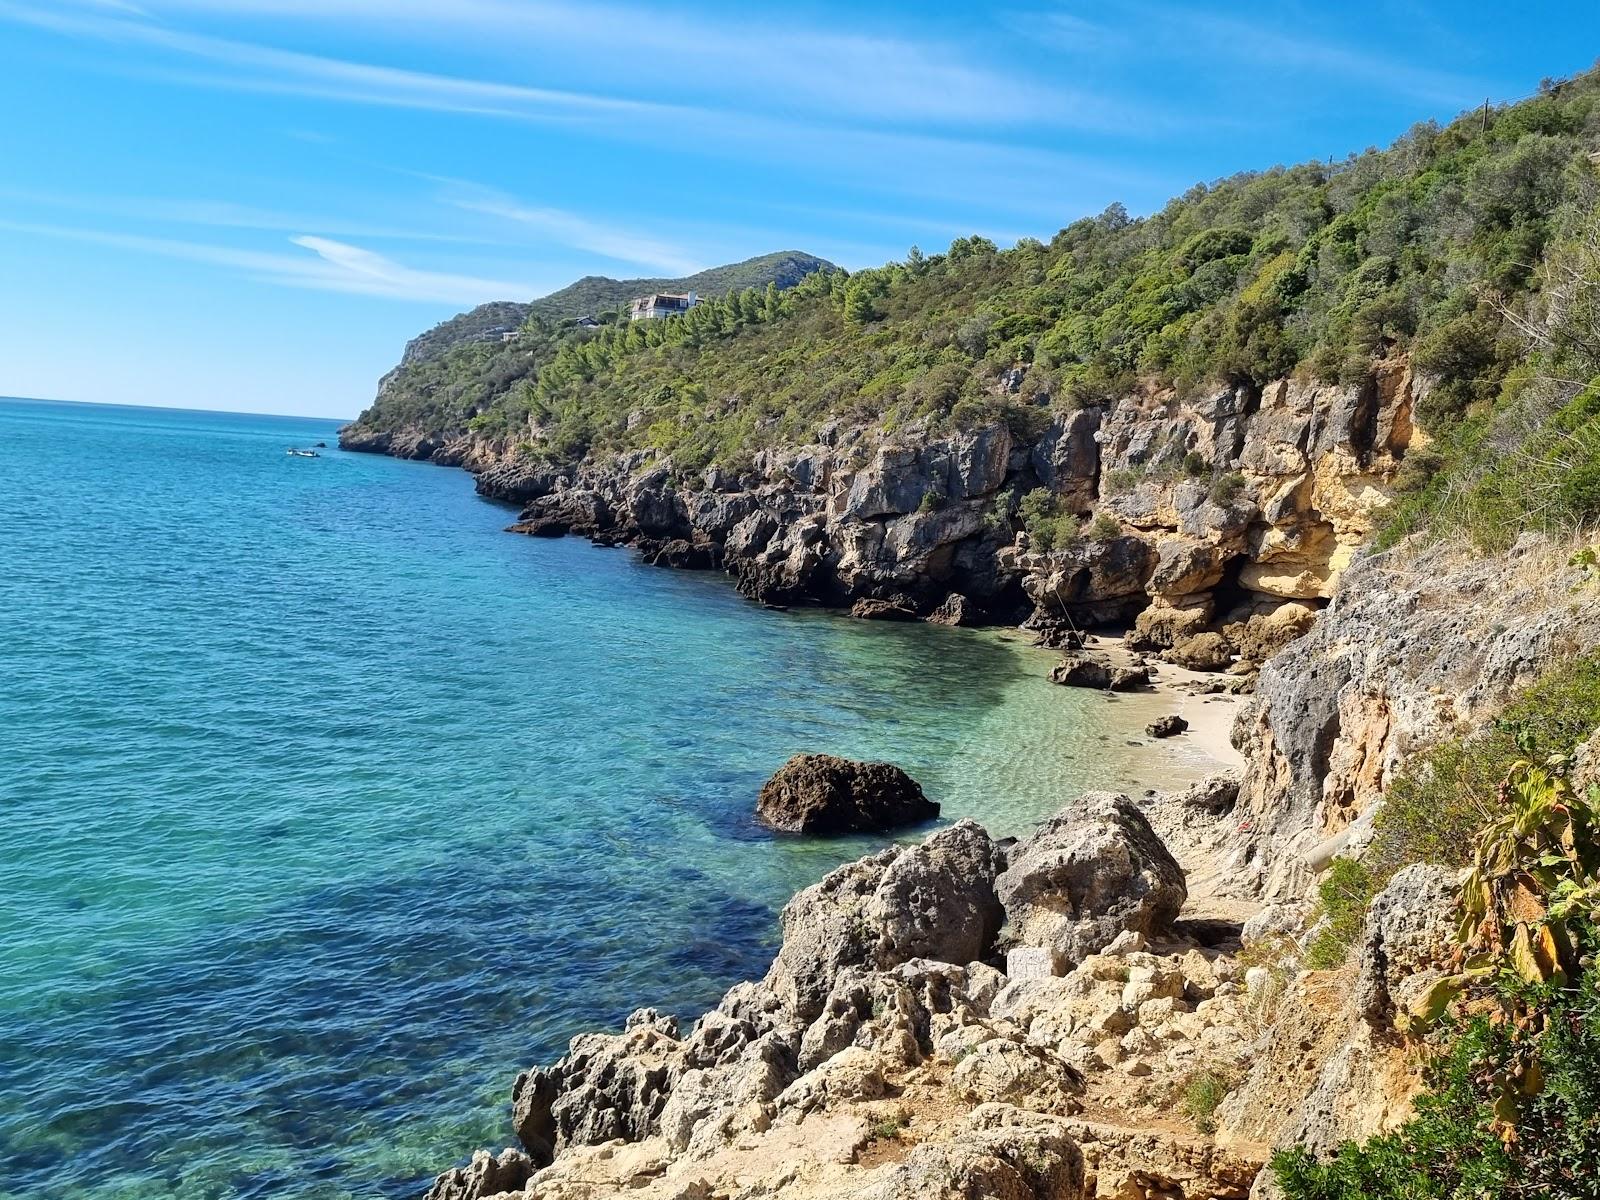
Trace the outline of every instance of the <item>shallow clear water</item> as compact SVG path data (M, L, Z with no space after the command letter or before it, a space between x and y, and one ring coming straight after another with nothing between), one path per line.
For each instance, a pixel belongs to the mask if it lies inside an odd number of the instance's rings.
M900 762L955 816L1014 833L1090 785L1132 786L1204 769L1127 736L1146 712L1044 682L1041 654L991 633L856 623L817 612L770 613L744 603L722 577L645 568L624 552L504 535L507 511L477 498L465 473L330 450L316 461L286 457L285 446L334 439L330 421L0 401L0 1103L0 1197L401 1197L476 1145L508 1142L508 1086L517 1067L556 1056L568 1037L649 1004L693 1017L733 981L764 970L784 899L869 843L774 839L749 820L759 783L792 752L822 750Z

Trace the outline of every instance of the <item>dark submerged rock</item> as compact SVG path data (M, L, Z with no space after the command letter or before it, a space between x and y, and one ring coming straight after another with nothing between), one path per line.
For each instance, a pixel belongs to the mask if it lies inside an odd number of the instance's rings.
M785 832L818 835L884 831L937 818L940 805L927 799L918 783L893 764L861 762L823 754L800 754L790 759L762 788L757 805L757 817L772 828Z

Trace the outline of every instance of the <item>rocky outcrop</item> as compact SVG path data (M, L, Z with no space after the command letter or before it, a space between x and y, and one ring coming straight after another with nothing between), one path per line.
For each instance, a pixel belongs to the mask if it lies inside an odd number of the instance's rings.
M1365 381L1339 386L1284 380L1265 387L1219 386L1191 395L1141 388L1104 405L1052 411L1041 433L1022 439L1003 423L951 433L914 424L894 433L833 420L810 443L762 451L740 470L716 465L691 477L641 451L554 465L510 443L352 425L340 435L345 447L460 464L477 473L480 492L523 507L512 530L546 537L568 533L636 547L652 563L729 571L744 595L765 604L824 603L877 619L933 619L948 624L1030 621L1132 624L1136 647L1211 671L1242 662L1246 675L1305 629L1389 500L1392 482L1415 435L1410 415L1422 386L1403 359L1378 361ZM1115 534L1082 536L1042 553L1020 531L1019 500L1041 488L1060 513L1111 520Z
M815 835L831 835L861 832L880 832L931 820L939 816L939 805L927 799L918 783L902 770L888 763L860 762L823 754L799 754L789 760L761 787L756 812L762 823L782 832Z
M438 1176L423 1200L481 1200L521 1190L534 1172L535 1164L527 1155L513 1148L508 1148L495 1155L486 1150L477 1150L467 1166L450 1170Z
M579 1035L558 1063L521 1074L513 1095L514 1124L526 1152L485 1153L436 1181L433 1200L479 1200L502 1182L516 1196L578 1200L625 1194L644 1200L762 1193L799 1200L939 1195L1067 1200L1167 1192L1237 1197L1261 1163L1246 1150L1223 1151L1198 1134L1151 1124L1189 1073L1204 1063L1243 1067L1235 970L1223 955L1169 927L1183 890L1161 899L1148 884L1165 852L1126 798L1089 795L1011 851L969 820L938 831L915 846L888 849L845 865L794 897L783 913L783 944L765 979L736 986L685 1034L671 1017L641 1009L619 1033ZM1053 970L1009 978L998 969L1002 922L1009 922L1007 945L1052 956ZM1124 904L1106 893L1114 885L1140 894Z
M1262 669L1255 696L1237 719L1233 739L1250 761L1241 792L1234 883L1240 893L1272 899L1306 896L1311 886L1316 848L1348 832L1380 800L1389 782L1409 757L1459 730L1480 725L1549 666L1600 644L1600 585L1584 568L1568 565L1571 548L1528 534L1506 556L1471 554L1446 545L1409 547L1359 559L1346 571L1339 592L1306 634L1278 654Z
M1250 1071L1217 1111L1223 1141L1271 1141L1280 1146L1301 1146L1319 1158L1334 1154L1344 1140L1364 1138L1390 1128L1410 1114L1412 1099L1421 1087L1415 1048L1404 1042L1396 1018L1442 976L1452 954L1457 892L1455 872L1418 864L1400 871L1375 900L1355 954L1355 984L1352 990L1349 968L1259 981L1256 1008L1261 1028ZM1263 1175L1252 1195L1260 1200L1276 1200L1281 1195L1270 1175Z
M1021 944L1047 947L1062 964L1074 964L1105 947L1126 930L1148 937L1166 930L1177 916L1186 896L1183 871L1151 828L1143 813L1124 795L1091 792L1080 799L1078 807L1057 815L1011 850L1006 870L996 879L996 889L1014 938Z

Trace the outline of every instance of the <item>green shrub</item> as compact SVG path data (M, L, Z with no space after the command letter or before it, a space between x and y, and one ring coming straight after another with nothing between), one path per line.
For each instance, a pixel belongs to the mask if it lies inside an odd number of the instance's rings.
M1182 1109L1200 1132L1208 1134L1214 1132L1216 1127L1214 1116L1215 1112L1234 1085L1234 1081L1223 1073L1209 1069L1201 1069L1191 1073L1180 1087L1179 1100Z
M1393 869L1410 862L1425 861L1454 865L1464 864L1471 853L1475 834L1501 811L1500 788L1514 764L1523 758L1538 761L1569 753L1600 726L1600 652L1592 652L1555 667L1504 709L1497 719L1470 736L1452 738L1413 758L1386 790L1384 806L1377 818L1377 857L1382 869Z
M1104 510L1095 515L1087 530L1087 536L1091 539L1097 541L1104 541L1120 536L1122 529L1121 524L1116 517Z
M1345 1142L1334 1155L1320 1162L1300 1146L1276 1153L1270 1165L1287 1200L1491 1200L1502 1197L1590 1200L1600 1194L1600 1001L1592 971L1574 984L1521 993L1516 999L1538 1011L1543 1019L1520 1023L1485 1014L1440 1030L1444 1050L1427 1068L1428 1092L1417 1099L1415 1116L1395 1131L1360 1142ZM1522 1079L1522 1085L1507 1091L1507 1079Z
M1197 451L1190 451L1185 455L1182 466L1184 474L1192 478L1198 478L1204 475L1209 467L1205 456Z
M1019 503L1018 514L1029 536L1032 549L1045 553L1067 547L1077 538L1079 531L1076 515L1062 511L1059 496L1045 488L1038 488L1026 494Z
M1236 471L1219 476L1210 487L1208 495L1211 501L1224 508L1230 506L1241 496L1247 485L1245 477Z
M1362 931L1368 907L1377 890L1377 880L1367 867L1355 859L1342 857L1334 859L1318 888L1321 927L1306 949L1305 965L1312 970L1332 969L1342 964Z

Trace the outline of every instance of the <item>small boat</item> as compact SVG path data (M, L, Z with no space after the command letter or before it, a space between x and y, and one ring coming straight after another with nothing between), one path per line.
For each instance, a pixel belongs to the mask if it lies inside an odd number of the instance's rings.
M297 448L289 448L286 453L290 456L308 458L319 458L320 456L317 451Z

